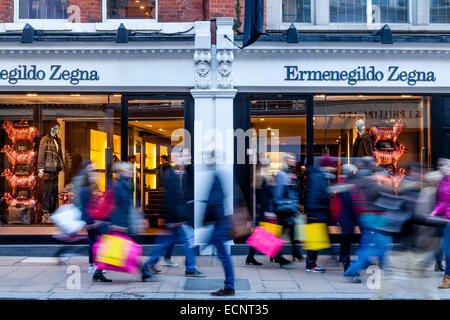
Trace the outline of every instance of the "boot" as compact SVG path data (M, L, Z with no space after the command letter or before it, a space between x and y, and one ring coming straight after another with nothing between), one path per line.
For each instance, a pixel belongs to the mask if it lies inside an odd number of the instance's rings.
M435 266L435 271L437 271L438 273L438 271L442 272L446 270L445 269L441 261L436 261Z
M246 260L246 264L249 265L261 265L263 264L259 262L253 257L247 257Z
M112 280L111 279L107 279L103 274L102 270L96 270L94 273L93 277L93 281L96 282L100 281L103 282L112 282Z
M450 289L450 275L445 275L442 282L438 287L440 289Z
M299 261L303 261L304 259L303 255L302 257L301 249L297 246L294 245L293 248L293 261L295 262L296 258Z

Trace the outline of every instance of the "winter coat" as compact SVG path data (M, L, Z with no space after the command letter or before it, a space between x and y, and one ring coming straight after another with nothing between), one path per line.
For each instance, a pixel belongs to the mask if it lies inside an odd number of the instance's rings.
M372 156L373 154L373 146L372 140L368 134L367 133L363 133L360 137L357 137L355 141L353 150L352 157L358 157L358 158L366 156Z
M330 197L328 192L329 182L326 175L326 172L319 168L315 167L311 167L307 169L306 185L307 184L306 190L305 201L305 211L307 215L308 223L319 222L327 222L329 217Z
M217 174L215 174L212 185L210 190L205 213L204 218L204 224L215 224L216 226L225 225L229 225L229 221L227 219L225 215L224 200L225 196L220 178Z
M45 173L51 173L56 174L63 170L64 165L62 152L61 141L57 136L54 137L48 134L41 138L39 147L38 156L38 170L44 170ZM55 141L59 145L56 147Z
M436 201L436 205L431 215L434 216L439 216L447 218L445 219L450 219L450 175L448 175L443 178L438 185Z
M120 179L116 180L113 189L114 200L116 207L111 217L111 221L112 225L121 227L128 228L130 219L129 217L130 213L133 203L133 192L134 188L132 179L123 177L121 175Z
M264 220L264 212L273 212L274 208L273 199L273 187L268 183L266 179L263 179L262 183L260 187L256 189L256 200L257 198L256 209L257 213L256 220L256 224Z
M185 212L186 222L194 228L194 197L193 174L193 165L185 166L185 170L182 177L182 190L184 198Z
M355 187L352 182L353 178L349 178L341 183L332 187L330 187L330 191L334 193L334 198L337 204L337 208L336 216L333 216L333 218L341 228L341 234L350 234L354 233L354 227L358 225L358 214L352 196L354 192Z
M177 223L187 222L192 220L191 212L187 210L185 205L186 203L183 192L181 188L182 178L175 172L173 168L168 168L165 173L166 177L166 185L165 206L164 204L165 212L165 222L174 224Z
M294 217L299 214L299 202L298 189L298 184L292 183L288 173L284 171L280 171L276 177L276 185L274 189L273 201L279 224L284 225L294 225Z

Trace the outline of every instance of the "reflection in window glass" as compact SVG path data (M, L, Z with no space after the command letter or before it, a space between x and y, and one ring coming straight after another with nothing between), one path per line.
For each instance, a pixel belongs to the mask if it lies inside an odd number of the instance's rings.
M19 0L19 19L67 19L68 0Z
M282 11L283 19L282 17L283 22L311 23L311 0L283 0L282 5Z
M395 177L403 177L405 173L404 169L409 162L421 163L426 167L430 164L429 133L429 98L420 96L361 96L316 96L314 103L314 154L316 164L322 153L327 153L338 161L338 166L345 164L355 164L357 159L366 156L372 156L377 164L388 171Z
M107 0L107 18L110 19L156 19L156 0Z
M366 23L366 8L367 0L330 0L330 23Z
M409 0L372 0L372 23L409 23Z
M430 23L450 23L450 2L447 0L430 0Z

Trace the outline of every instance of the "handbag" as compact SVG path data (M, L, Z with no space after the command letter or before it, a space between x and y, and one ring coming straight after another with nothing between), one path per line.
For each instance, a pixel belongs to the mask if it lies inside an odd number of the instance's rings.
M124 234L118 233L114 233L110 234L105 234L101 235L93 247L93 252L96 266L101 270L108 270L135 274L139 273L139 266L140 258L142 255L142 247Z
M379 217L374 229L390 233L400 233L404 225L412 216L412 208L404 197L400 197L386 193L381 193L374 203L374 205L380 208L383 212Z
M102 198L96 198L92 200L88 203L87 210L88 217L94 220L106 221L109 220L112 214L116 208L113 189L109 189L111 190L106 191Z
M249 212L245 206L244 206L237 208L234 212L231 217L232 229L232 237L233 239L237 239L242 238L248 236L251 232L251 228L249 224L250 218Z
M326 223L311 223L302 226L303 230L303 234L305 235L305 239L303 241L303 249L308 250L317 251L331 247Z
M60 207L51 215L50 219L55 222L56 225L66 234L74 234L81 230L87 223L81 219L81 212L79 208L73 204L68 204Z
M257 226L255 230L251 236L247 239L246 243L257 250L266 255L273 258L280 252L285 242L268 231L261 227Z

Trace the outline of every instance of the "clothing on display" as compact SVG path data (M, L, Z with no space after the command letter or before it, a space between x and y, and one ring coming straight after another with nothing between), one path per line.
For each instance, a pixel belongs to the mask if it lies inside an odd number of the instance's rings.
M59 131L60 124L54 120L50 125L50 132L41 139L38 154L38 165L39 177L43 179L44 189L42 205L42 209L43 213L42 222L47 223L50 215L56 210L58 199L58 174L62 171L64 166L62 152L61 141L57 135Z
M365 129L365 124L363 120L359 120L356 122L356 126L355 128L358 133L358 136L355 141L354 144L353 152L352 157L357 157L372 156L373 154L373 143L371 138L367 133Z

